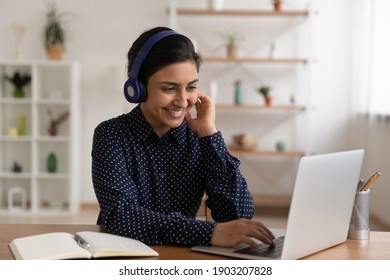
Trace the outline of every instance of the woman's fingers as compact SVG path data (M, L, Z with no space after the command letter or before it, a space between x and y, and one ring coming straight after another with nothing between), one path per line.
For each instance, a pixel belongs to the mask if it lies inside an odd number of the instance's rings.
M226 246L228 247L237 245L240 243L244 243L252 247L257 247L257 243L254 239L259 240L266 244L270 245L274 245L273 241L275 237L269 229L260 222L243 219L231 221L230 222L220 223L215 227L212 238L212 244L218 246Z

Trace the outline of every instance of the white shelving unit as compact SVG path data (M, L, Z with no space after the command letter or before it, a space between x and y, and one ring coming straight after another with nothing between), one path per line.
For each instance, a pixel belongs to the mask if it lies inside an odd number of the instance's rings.
M187 1L183 7L180 1L172 0L168 11L170 27L186 34L194 41L203 57L203 63L200 75L200 84L205 93L210 93L210 83L217 85L217 95L212 96L216 102L217 124L228 144L235 134L247 133L255 137L258 141L257 149L253 151L229 151L240 158L242 171L247 180L255 199L256 204L268 206L287 206L290 200L297 167L300 157L311 152L310 136L311 82L312 63L311 42L312 11L308 7L291 10L273 11L271 5L267 8L249 7L228 1L233 7L228 6L220 10L212 10L196 1ZM246 34L241 51L235 58L228 58L224 47L219 36L227 32ZM262 85L268 85L277 90L275 101L270 107L264 106L263 99L255 89ZM234 81L238 79L243 80L245 99L244 105L234 105ZM275 143L280 140L286 143L287 148L286 152L276 152ZM270 45L276 45L276 52L270 55Z
M79 124L80 120L79 111L79 66L78 62L46 61L0 61L0 194L0 214L67 214L76 213L79 208L79 201L78 194L80 185L79 162ZM4 79L4 75L12 76L16 72L31 74L31 83L24 88L25 98L13 98L13 85ZM52 137L48 130L51 119L48 112L50 110L54 118L69 111L69 117L59 125L58 134ZM11 131L16 129L19 116L24 116L26 123L25 135L12 135ZM47 161L48 155L53 152L57 158L57 171L53 173L47 171ZM9 197L9 193L16 188L26 195L26 204L24 208L20 201L21 196ZM12 168L15 162L22 167L22 172L15 172ZM13 203L20 207L9 207Z

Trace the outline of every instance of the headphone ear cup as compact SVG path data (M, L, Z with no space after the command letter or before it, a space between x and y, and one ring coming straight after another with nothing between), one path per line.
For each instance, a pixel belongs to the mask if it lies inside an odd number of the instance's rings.
M140 81L137 82L139 83L137 83L139 87L139 100L138 102L140 103L146 101L147 97L147 90L144 84Z
M124 94L127 101L131 103L140 103L146 100L146 91L144 86L141 82L136 79L135 80L132 76L125 82L124 87Z
M140 103L145 101L147 96L147 91L145 86L138 78L139 73L143 63L147 55L153 46L160 40L168 36L173 35L180 35L172 30L166 30L158 33L149 38L142 46L134 60L133 64L129 72L131 73L129 79L125 82L124 87L124 95L128 102L133 103Z

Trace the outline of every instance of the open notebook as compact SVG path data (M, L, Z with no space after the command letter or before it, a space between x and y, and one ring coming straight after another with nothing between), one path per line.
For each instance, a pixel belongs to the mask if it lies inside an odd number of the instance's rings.
M276 247L272 248L264 244L260 244L259 248L254 250L243 244L233 248L228 248L212 246L196 246L191 249L202 252L222 255L245 259L298 259L346 241L355 196L364 154L364 150L355 150L342 152L304 157L300 160L293 193L286 230L273 230L276 240Z
M55 232L29 236L15 239L8 245L16 259L31 260L66 259L86 259L97 258L120 257L135 257L158 256L158 253L145 244L137 240L112 234L99 232L84 231L73 234L62 232Z

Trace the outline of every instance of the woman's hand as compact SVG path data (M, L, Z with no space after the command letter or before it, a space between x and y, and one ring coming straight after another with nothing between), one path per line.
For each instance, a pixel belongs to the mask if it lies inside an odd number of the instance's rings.
M197 114L196 118L192 118L189 112L187 113L186 118L187 123L189 128L197 134L199 138L208 136L212 135L217 132L215 124L215 107L210 98L206 95L199 93L198 96L198 100L195 105L196 112Z
M258 245L252 238L262 241L262 242L271 246L274 246L274 236L270 230L264 225L261 222L249 220L244 218L236 220L222 223L218 223L214 229L211 240L211 244L215 246L231 247L242 243L246 244L255 249Z

